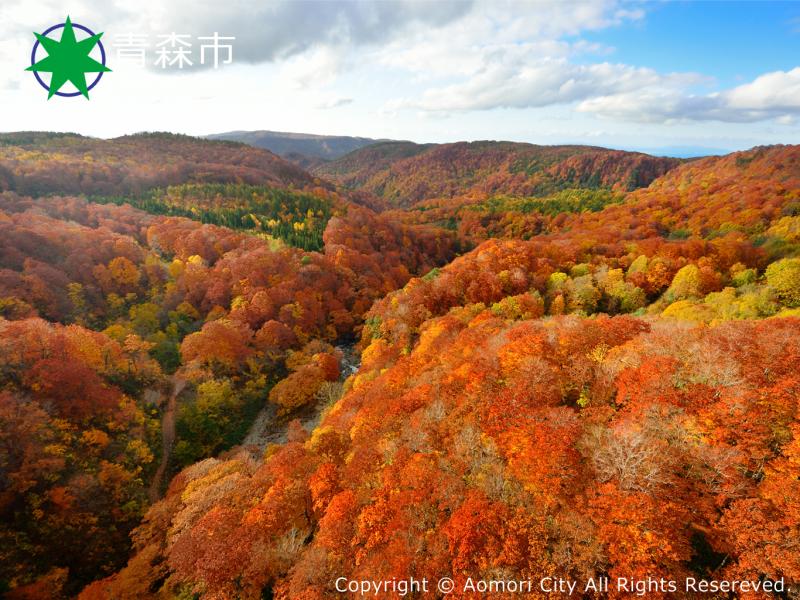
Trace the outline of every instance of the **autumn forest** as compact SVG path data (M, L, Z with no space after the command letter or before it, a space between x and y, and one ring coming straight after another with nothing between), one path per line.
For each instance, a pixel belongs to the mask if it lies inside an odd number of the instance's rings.
M456 598L512 596L463 592L466 580L629 579L783 582L783 591L749 593L752 598L800 598L800 146L763 146L722 156L680 160L590 146L544 146L505 142L430 144L380 141L331 160L300 164L245 144L162 133L140 134L105 140L67 133L0 133L0 594L12 600L114 599L309 600L343 597L336 580L453 579ZM679 594L650 589L646 598L735 596ZM642 593L614 590L583 597L637 598ZM522 597L549 597L536 589ZM387 590L372 597L398 598Z

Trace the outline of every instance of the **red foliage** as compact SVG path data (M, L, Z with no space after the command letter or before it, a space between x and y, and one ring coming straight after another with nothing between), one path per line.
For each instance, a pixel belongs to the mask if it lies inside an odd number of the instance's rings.
M626 190L648 185L652 180L680 164L679 160L585 146L552 146L548 147L506 142L464 142L440 145L417 145L404 142L392 142L372 145L315 168L314 172L350 187L368 191L381 197L391 205L408 207L426 199L456 196L469 193L518 195L523 196L561 187L586 185L616 187Z
M718 328L692 327L661 321L650 323L631 317L581 319L574 316L513 323L485 311L460 310L426 324L412 352L385 362L370 362L371 347L365 351L365 363L353 386L303 447L291 443L242 482L220 485L219 475L200 475L194 466L178 479L190 478L197 500L176 488L164 507L173 515L166 535L177 542L166 554L178 579L189 585L203 585L208 593L258 597L254 586L268 585L282 597L324 597L333 577L378 578L449 575L459 582L493 571L517 580L552 572L579 580L604 574L627 578L695 576L689 566L698 538L727 556L726 575L796 578L796 560L785 540L794 538L799 519L790 489L795 479L800 347L785 336L800 329L798 319L729 323ZM337 431L345 451L322 455L322 438ZM245 459L235 457L215 468L241 474ZM187 528L181 515L203 513ZM251 557L253 540L259 540L258 560ZM248 552L229 551L241 539ZM779 353L776 370L764 378Z
M78 327L53 325L37 319L8 322L0 318L0 482L0 554L4 555L0 578L18 584L13 597L21 598L55 597L76 592L75 586L109 572L109 567L126 556L129 545L128 532L138 521L143 500L142 473L152 458L147 442L146 417L142 409L117 386L119 381L140 388L153 384L159 373L156 365L147 357L133 355L105 335ZM140 365L137 374L129 371L132 363Z

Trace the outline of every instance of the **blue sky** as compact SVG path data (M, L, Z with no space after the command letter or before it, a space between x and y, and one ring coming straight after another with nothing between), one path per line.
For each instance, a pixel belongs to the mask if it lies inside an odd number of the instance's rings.
M660 71L697 71L714 76L720 85L733 86L756 77L765 71L789 70L797 66L800 55L800 2L729 2L713 1L691 2L681 1L644 3L646 15L643 19L601 31L586 34L584 38L614 47L613 59L627 63L648 66Z
M3 0L0 13L0 130L33 129L68 130L104 137L145 130L167 130L198 135L237 129L264 129L440 142L483 139L506 139L544 144L579 143L681 155L742 149L760 144L800 142L800 2L680 2L469 0L329 0L321 3L298 0L228 0L224 3L200 0ZM92 100L59 98L49 101L30 73L25 73L34 31L42 31L67 16L104 33L112 71L92 92ZM195 42L192 69L160 69L154 65L158 35L185 32ZM198 66L198 38L215 32L235 38L232 63L217 69ZM143 66L121 59L114 41L127 32L148 36L147 56Z

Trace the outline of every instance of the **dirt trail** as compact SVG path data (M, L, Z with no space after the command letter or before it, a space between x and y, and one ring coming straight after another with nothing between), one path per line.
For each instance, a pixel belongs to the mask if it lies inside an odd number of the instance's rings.
M161 498L164 477L171 457L172 450L175 440L175 415L177 403L177 398L184 389L187 381L174 375L171 380L172 384L172 390L162 420L162 455L161 460L150 486L148 493L149 499L152 504Z

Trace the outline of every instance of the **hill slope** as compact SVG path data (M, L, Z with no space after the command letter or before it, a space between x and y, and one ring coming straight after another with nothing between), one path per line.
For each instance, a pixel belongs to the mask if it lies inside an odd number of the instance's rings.
M800 283L800 147L770 147L684 165L610 207L591 213L562 216L551 233L528 240L492 240L378 300L366 314L361 367L312 433L297 430L287 443L255 458L245 449L191 466L174 479L165 499L153 506L134 536L137 550L124 570L85 589L82 599L179 596L198 589L209 597L329 598L335 579L389 581L409 573L432 580L444 573L462 590L473 579L497 572L517 582L554 572L579 582L600 576L731 579L800 582L796 552L784 542L800 535L796 497L800 491L799 331Z
M19 132L0 135L0 190L10 190L25 194L38 195L51 193L68 194L134 194L151 188L184 183L239 183L302 188L315 185L313 177L300 168L265 150L237 143L204 140L187 136L162 133L139 134L104 140L69 134Z
M603 236L616 236L621 229L628 240L656 237L682 239L691 235L711 239L736 231L754 235L762 234L783 210L788 217L799 211L797 193L800 186L800 146L769 146L719 157L708 157L687 162L671 170L647 186L629 192L600 189L570 188L539 198L520 198L474 194L423 201L406 210L396 209L390 214L409 223L438 225L456 230L464 243L475 244L488 238L523 239L577 228L602 232Z
M777 581L798 588L800 565L792 540L800 539L800 182L800 146L775 146L684 163L589 147L544 147L492 142L438 146L380 143L331 163L351 184L377 187L345 196L262 149L160 134L103 141L68 135L16 134L0 138L4 187L34 190L40 198L0 192L0 438L5 438L0 464L9 474L0 491L0 588L14 598L73 597L85 583L82 600L198 597L287 600L335 597L331 582L450 576L462 590L467 578L524 581L550 572L578 582L597 577ZM159 412L152 395L173 373L187 388L174 402L175 442L167 474L175 474L163 499L149 505L145 492L160 461ZM286 436L270 447L239 447L256 411L269 407ZM341 350L360 335L361 367L340 382ZM359 194L381 193L399 206L379 215L348 200ZM50 194L71 187L123 203L121 207ZM477 246L461 255L457 236ZM442 220L457 232L428 226Z
M393 206L409 207L422 200L442 197L446 198L473 193L484 195L540 196L568 188L604 188L628 190L646 186L653 180L681 163L678 159L653 157L648 155L587 146L538 146L520 143L483 141L435 145L420 145L407 142L389 142L365 148L313 169L314 173L350 188L357 188L376 194Z

